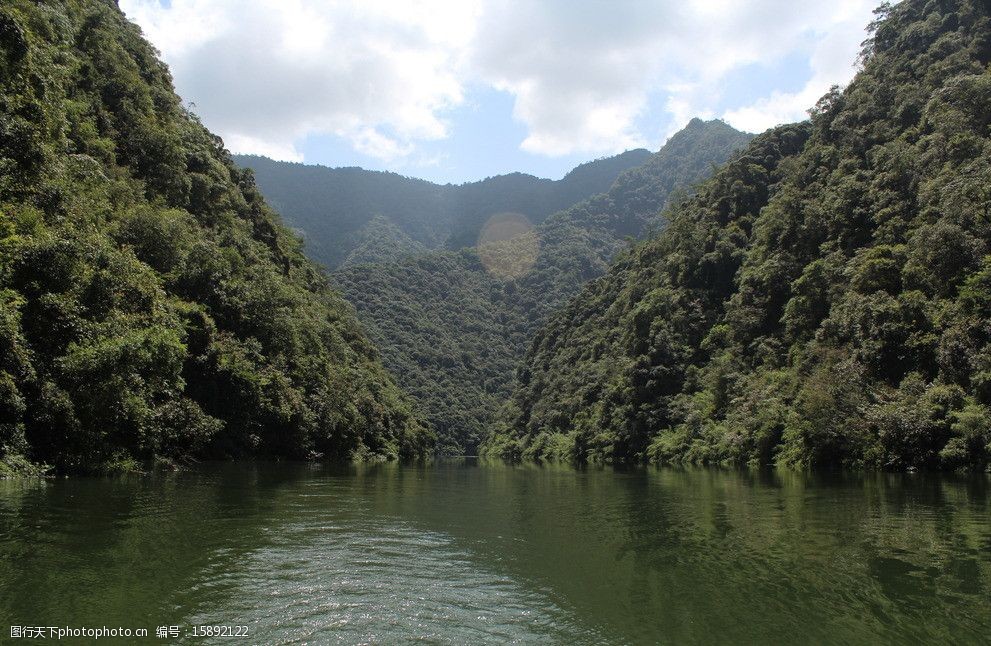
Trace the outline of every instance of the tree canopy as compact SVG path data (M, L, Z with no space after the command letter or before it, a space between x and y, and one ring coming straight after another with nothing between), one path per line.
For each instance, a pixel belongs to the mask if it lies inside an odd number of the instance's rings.
M242 166L253 169L260 189L290 225L304 237L308 255L331 270L364 262L396 260L397 256L432 249L454 250L474 246L486 221L493 215L506 212L520 213L537 224L549 215L606 190L623 171L642 165L651 155L648 150L638 149L581 164L557 182L517 172L459 185L441 185L388 172L371 171L360 168L335 168L276 161L259 156L239 155L233 159Z
M862 69L847 89L830 91L810 112L809 122L776 128L760 136L692 196L669 209L670 226L657 238L636 246L549 321L536 336L519 374L519 385L486 448L489 453L515 457L561 457L577 460L783 463L810 466L866 465L887 468L984 468L991 452L991 317L991 20L989 4L975 0L907 0L880 8L861 56Z
M489 432L495 412L512 391L515 371L533 333L552 311L566 302L585 282L604 273L610 260L628 241L664 224L659 215L672 192L689 188L751 139L722 122L694 120L641 166L622 173L609 190L548 217L531 231L537 254L516 272L500 272L485 261L512 250L496 246L424 253L388 263L357 264L340 269L332 276L369 330L370 336L382 350L383 360L405 390L412 394L438 438L438 449L449 454L474 453Z
M1 470L42 462L63 471L126 468L153 458L179 461L202 456L274 455L300 457L322 454L337 457L414 455L429 446L430 436L383 368L346 302L332 290L262 198L250 173L236 166L220 141L180 104L166 66L114 3L92 0L46 3L12 0L0 6L0 454Z

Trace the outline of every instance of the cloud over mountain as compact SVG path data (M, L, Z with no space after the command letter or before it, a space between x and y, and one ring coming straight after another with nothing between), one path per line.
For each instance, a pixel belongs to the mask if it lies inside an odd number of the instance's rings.
M409 157L421 143L449 138L454 116L473 86L493 87L513 96L513 117L526 127L521 149L541 155L604 154L642 145L659 146L641 124L666 122L672 132L693 116L722 116L735 126L753 131L799 118L831 84L847 82L875 0L845 0L834 3L796 3L785 0L662 2L575 0L512 0L319 2L304 0L121 0L122 9L145 30L172 68L180 94L192 102L207 125L221 133L233 151L261 153L280 159L301 159L300 144L307 136L332 134L344 139L359 153L387 161ZM749 66L767 66L796 55L808 63L798 91L774 89L755 100L725 92L725 80Z

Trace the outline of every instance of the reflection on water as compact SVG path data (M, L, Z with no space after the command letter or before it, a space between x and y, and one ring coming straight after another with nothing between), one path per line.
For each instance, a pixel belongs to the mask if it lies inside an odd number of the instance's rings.
M844 643L939 641L980 644L991 632L991 527L987 477L873 474L813 476L791 472L650 469L626 471L451 462L422 466L205 465L185 473L130 478L0 482L0 631L11 625L128 626L248 624L252 643L399 641L637 643L786 642Z

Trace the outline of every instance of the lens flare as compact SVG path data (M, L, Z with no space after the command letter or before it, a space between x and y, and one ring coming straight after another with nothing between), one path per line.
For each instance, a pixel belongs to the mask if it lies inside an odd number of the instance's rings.
M534 227L524 215L517 213L501 213L491 216L483 227L478 239L477 250L484 268L491 274L503 280L513 280L522 276L530 270L536 262L539 251L539 239Z

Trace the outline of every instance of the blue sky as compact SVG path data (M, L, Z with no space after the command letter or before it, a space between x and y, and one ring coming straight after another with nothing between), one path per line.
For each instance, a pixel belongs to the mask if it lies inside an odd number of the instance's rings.
M810 3L775 0L698 0L694 2L623 0L414 0L403 3L386 0L120 0L121 8L143 29L171 67L178 92L233 151L330 166L360 166L457 184L515 170L556 179L581 162L636 147L655 149L693 117L722 118L735 127L754 132L802 117L830 85L849 82L874 2L862 0Z

